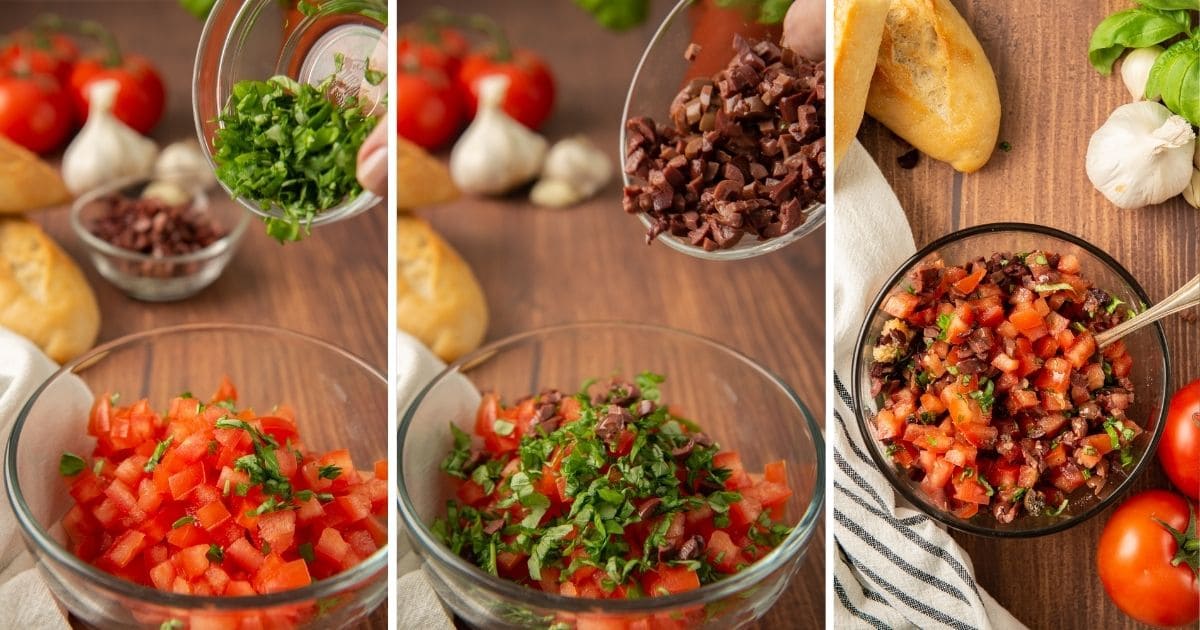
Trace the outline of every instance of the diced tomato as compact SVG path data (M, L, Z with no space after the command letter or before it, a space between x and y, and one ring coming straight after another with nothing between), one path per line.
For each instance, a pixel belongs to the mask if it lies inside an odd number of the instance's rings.
M987 273L986 266L982 265L977 265L975 271L969 275L954 283L954 289L965 295L972 293Z
M256 587L260 593L273 593L296 589L311 584L312 580L306 563L302 558L290 562L286 562L266 573L262 567L256 577ZM268 566L264 562L264 567Z
M233 561L242 568L247 571L256 572L264 561L264 555L247 540L243 538L232 543L225 551L225 557Z
M208 556L210 546L205 544L201 544L188 547L180 550L175 557L181 571L183 571L188 577L193 579L204 574L210 564Z
M258 520L258 532L260 539L266 542L271 550L286 550L292 547L295 531L296 513L291 510L279 510L261 515Z
M876 437L881 440L889 439L897 437L901 435L905 426L905 422L903 418L897 417L893 410L883 409L875 417L874 421L876 432Z
M892 316L901 319L906 319L912 314L919 302L919 298L915 295L904 292L891 294L883 303L882 310Z
M653 596L667 595L681 593L696 589L700 587L699 577L695 571L684 567L677 567L664 564L660 564L653 570L648 572L643 579L644 588L647 593Z

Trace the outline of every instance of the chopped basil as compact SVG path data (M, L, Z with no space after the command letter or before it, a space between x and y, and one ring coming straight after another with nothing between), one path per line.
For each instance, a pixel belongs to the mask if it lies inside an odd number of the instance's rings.
M299 556L308 563L312 564L315 560L314 550L311 542L307 542L298 546L297 551Z
M1019 487L1013 494L1009 502L1015 503L1019 502L1024 496L1029 489L1024 487Z
M940 330L940 333L937 338L939 340L947 340L948 329L953 320L953 313L946 312L937 316L937 325Z
M1063 290L1073 290L1072 284L1064 283L1055 283L1053 284L1038 284L1033 288L1039 293L1048 293Z
M462 467L470 460L471 436L451 422L450 427L454 443L453 449L443 460L440 466L443 471L455 477L462 479L466 479L466 473Z
M209 548L206 554L206 556L211 562L222 563L224 559L224 550L218 544L210 544Z
M147 462L143 468L144 472L150 473L154 471L158 464L173 441L174 437L173 435L157 443L155 448Z
M513 423L503 419L497 419L493 421L493 430L495 434L504 437L511 436L515 429L515 425Z
M1061 515L1064 510L1068 507L1069 503L1069 499L1064 498L1061 504L1054 508L1047 510L1046 513L1051 516L1057 516Z
M60 475L67 477L75 476L82 472L86 467L86 463L81 457L65 451L60 457L59 468Z
M1124 302L1114 295L1111 302L1107 305L1105 309L1106 313L1110 315L1114 314L1117 308L1122 304L1124 304Z
M322 479L335 480L342 474L342 469L335 465L329 464L331 465L320 466L318 473L318 477Z
M194 516L188 515L178 519L172 523L172 529L177 529L186 525L195 523L196 519Z
M1110 439L1111 446L1114 450L1120 447L1120 439L1116 425L1115 419L1110 417L1103 422L1103 427Z
M987 385L983 385L984 389L977 391L971 392L970 395L979 405L984 414L990 413L995 402L994 395L994 383L989 379L984 379Z

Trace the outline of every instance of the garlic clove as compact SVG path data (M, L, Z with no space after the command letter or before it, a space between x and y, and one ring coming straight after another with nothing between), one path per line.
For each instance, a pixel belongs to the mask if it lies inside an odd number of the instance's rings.
M1186 202L1194 208L1200 208L1200 169L1194 169L1188 187L1183 190L1182 195Z
M215 174L212 166L195 139L177 141L165 147L159 155L155 164L154 172L156 179L175 181L187 187L194 187L202 190L210 188L217 183Z
M1156 45L1151 47L1133 49L1127 53L1121 63L1120 71L1121 77L1127 89L1135 100L1141 100L1145 98L1145 89L1151 68L1159 55L1163 53L1163 48ZM1160 99L1155 97L1155 101Z
M533 203L539 206L553 208L565 208L577 204L585 198L575 186L565 180L557 179L542 179L535 184L530 193L530 198Z
M157 180L150 183L142 192L140 196L143 198L156 199L170 206L178 206L186 204L191 200L192 196L177 183L170 180Z
M577 135L559 141L553 145L547 154L541 175L542 179L559 180L570 183L577 191L582 199L590 198L602 189L612 178L612 166L608 156L583 135Z

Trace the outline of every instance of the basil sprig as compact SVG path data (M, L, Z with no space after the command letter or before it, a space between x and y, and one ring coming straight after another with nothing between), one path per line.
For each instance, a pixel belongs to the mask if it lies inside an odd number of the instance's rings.
M1144 95L1147 99L1161 98L1163 103L1170 111L1183 117L1194 125L1200 125L1200 28L1196 24L1196 17L1200 9L1200 0L1136 0L1140 6L1115 13L1109 16L1096 27L1089 44L1089 62L1102 75L1110 75L1114 64L1127 49L1162 45L1166 50L1157 58L1150 71Z

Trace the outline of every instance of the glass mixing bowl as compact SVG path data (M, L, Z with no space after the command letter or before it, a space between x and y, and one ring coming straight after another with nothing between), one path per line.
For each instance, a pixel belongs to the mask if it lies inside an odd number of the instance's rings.
M779 41L780 28L765 26L755 21L755 15L742 9L721 7L716 0L680 0L660 25L644 52L635 71L626 99L621 124L619 156L624 160L626 143L625 121L637 116L647 116L659 122L667 120L669 107L675 96L690 79L699 76L710 76L724 67L732 55L731 42L734 34L760 38L769 36ZM675 250L691 256L711 260L738 260L754 257L778 250L802 239L818 229L825 221L825 203L817 203L805 209L807 220L791 232L762 242L748 234L731 248L707 251L669 233L660 234L655 240ZM692 42L704 43L696 59L690 62L683 55ZM638 217L646 231L650 229L653 221L641 212ZM633 183L631 176L622 169L623 183L627 186ZM756 10L757 3L748 3Z
M820 517L824 493L824 443L819 426L788 385L749 358L715 342L688 333L655 326L627 323L588 323L546 328L495 342L455 362L424 388L404 413L398 429L400 510L401 526L422 560L422 569L442 600L460 617L477 628L544 628L559 622L583 628L588 623L665 620L678 613L702 610L708 614L701 628L737 628L759 617L776 601L796 572ZM682 409L724 448L739 452L747 471L760 471L766 463L781 459L787 462L788 483L794 494L787 503L785 521L795 527L779 546L741 572L684 594L628 600L591 600L541 592L492 576L451 552L430 532L429 525L445 511L445 499L454 495L451 479L439 470L439 464L453 444L449 423L471 430L481 391L495 391L511 400L552 386L571 393L586 379L620 373L630 376L648 370L664 375L663 400ZM819 574L798 579L823 580Z
M1020 516L1008 524L999 523L986 509L970 519L962 519L929 503L918 483L894 466L881 441L875 439L872 420L882 401L871 395L870 371L873 347L890 316L879 308L887 297L903 289L909 271L922 262L942 259L947 265L961 264L976 257L988 257L994 252L1027 252L1036 250L1075 255L1082 265L1081 276L1131 305L1150 304L1150 300L1136 279L1106 252L1080 238L1052 228L1018 223L1000 223L977 226L955 232L932 242L909 259L889 278L867 312L855 351L851 386L858 423L873 460L898 492L932 518L957 529L984 536L1003 537L1033 537L1065 530L1099 513L1119 498L1150 463L1164 425L1169 389L1170 361L1164 333L1160 323L1145 327L1123 338L1133 362L1135 401L1127 416L1139 422L1147 433L1135 442L1131 452L1135 462L1125 475L1109 480L1097 497L1085 484L1069 496L1069 505L1060 515Z
M41 576L55 597L80 621L97 628L158 628L171 619L188 623L188 627L238 627L319 628L342 627L362 619L386 599L388 547L384 547L347 571L299 589L266 595L235 597L208 597L167 593L113 576L77 558L65 547L60 520L73 503L57 467L61 452L91 453L94 441L85 431L93 395L110 392L122 393L126 400L147 398L156 406L189 389L208 392L227 374L238 387L240 405L266 410L285 402L296 410L297 426L308 447L317 452L347 447L358 466L366 467L387 455L388 382L381 372L333 345L294 332L254 325L204 324L167 328L136 334L102 345L58 370L36 391L19 414L7 444L3 474L7 496Z
M366 60L371 58L386 33L387 4L381 0L332 0L316 3L310 16L297 11L295 1L265 0L218 0L212 9L201 36L193 73L193 105L195 122L200 143L213 169L213 139L219 126L218 119L232 92L233 85L242 80L264 80L277 75L285 75L302 83L317 84L337 72L335 83L347 87L333 96L340 100L359 94L369 104L370 113L382 115L386 81L377 89L362 85ZM325 209L313 218L311 225L318 226L355 216L380 202L381 198L366 190L335 207ZM244 207L262 217L283 217L277 207L264 208L254 201L236 195L222 182L222 186ZM342 61L335 60L340 52Z

